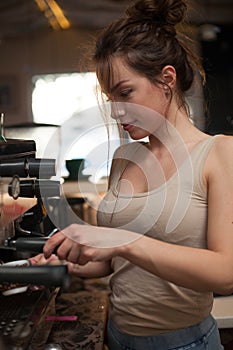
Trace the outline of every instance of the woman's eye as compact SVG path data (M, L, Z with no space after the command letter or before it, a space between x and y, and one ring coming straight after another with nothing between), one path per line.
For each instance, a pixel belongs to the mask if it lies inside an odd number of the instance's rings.
M129 96L132 91L132 89L126 89L128 90L124 90L120 92L120 97L125 98L129 97Z

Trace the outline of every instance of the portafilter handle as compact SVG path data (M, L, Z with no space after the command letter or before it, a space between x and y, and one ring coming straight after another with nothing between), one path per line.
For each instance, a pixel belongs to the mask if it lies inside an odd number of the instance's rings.
M68 288L70 284L70 277L68 273L68 269L66 265L53 266L51 265L37 265L33 266L22 267L12 266L0 266L0 283L15 283L37 285L42 285L48 287L61 287Z

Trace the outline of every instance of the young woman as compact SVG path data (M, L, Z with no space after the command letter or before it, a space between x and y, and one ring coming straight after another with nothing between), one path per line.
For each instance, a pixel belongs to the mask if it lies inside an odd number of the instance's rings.
M216 324L211 315L213 292L230 295L233 291L233 139L225 135L210 136L197 129L191 121L185 101L185 94L195 83L197 72L204 78L204 74L197 59L186 45L183 37L175 27L183 20L186 12L186 3L182 0L145 0L137 2L127 9L125 16L112 24L101 34L96 43L95 59L97 76L103 92L112 103L112 117L117 119L124 129L134 141L117 149L113 162L109 183L109 190L100 205L98 215L98 227L86 225L71 225L49 239L44 248L44 257L49 260L55 247L59 258L68 261L70 272L89 277L111 275L110 282L111 290L108 335L110 349L158 350L175 349L205 349L218 350L222 349ZM139 142L147 136L150 142Z

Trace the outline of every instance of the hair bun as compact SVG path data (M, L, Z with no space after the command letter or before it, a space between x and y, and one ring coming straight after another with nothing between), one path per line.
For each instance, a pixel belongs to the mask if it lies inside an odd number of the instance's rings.
M179 23L184 19L187 10L187 6L184 0L140 0L126 10L126 15L134 20L139 21L146 21L162 23L167 24L174 26Z

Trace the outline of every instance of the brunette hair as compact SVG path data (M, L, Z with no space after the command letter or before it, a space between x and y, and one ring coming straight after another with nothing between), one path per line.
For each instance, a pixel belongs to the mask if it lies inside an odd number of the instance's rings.
M199 58L192 50L186 42L187 37L176 29L176 25L183 21L186 15L187 7L185 0L140 0L126 10L124 16L111 24L103 31L97 40L95 49L94 60L96 67L96 74L102 89L107 94L111 83L112 59L117 56L121 56L130 67L140 74L148 78L150 82L164 84L156 78L161 72L164 66L171 65L176 69L177 75L177 91L181 104L184 105L184 94L192 85L196 71L199 72L205 83L205 74L200 63Z

